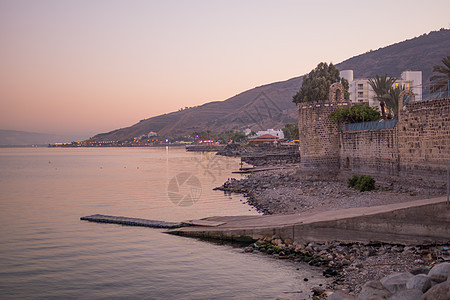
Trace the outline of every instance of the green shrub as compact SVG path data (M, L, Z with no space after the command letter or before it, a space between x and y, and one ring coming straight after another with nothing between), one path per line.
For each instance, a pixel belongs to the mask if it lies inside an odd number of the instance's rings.
M341 107L329 114L329 117L334 121L338 123L356 123L363 122L376 121L381 118L380 112L376 109L367 105L361 104L356 104L351 107L344 107L346 108Z
M357 184L359 177L355 175L352 176L354 177L348 178L348 186L353 188Z
M348 186L353 188L362 192L366 191L370 191L375 189L375 180L370 176L363 175L359 176L353 175L353 177L349 178L348 179Z

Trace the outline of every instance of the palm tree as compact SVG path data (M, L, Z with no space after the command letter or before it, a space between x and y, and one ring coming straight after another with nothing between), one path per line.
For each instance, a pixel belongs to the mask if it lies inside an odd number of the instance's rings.
M405 90L405 89L402 85L398 85L400 86L390 88L388 93L384 98L385 103L387 108L388 108L390 113L394 116L398 114L399 105L399 97L401 92Z
M433 86L431 88L435 91L449 91L450 79L450 55L448 56L443 58L442 61L444 65L445 66L437 65L433 66L433 72L437 73L441 73L439 74L433 75L430 79L431 82L433 82Z
M382 76L376 75L375 79L369 79L369 84L372 88L376 95L374 98L380 102L380 107L383 118L384 119L386 119L385 109L386 103L386 99L389 98L389 92L393 85L396 80L396 78L392 77L387 77L387 74L386 74Z

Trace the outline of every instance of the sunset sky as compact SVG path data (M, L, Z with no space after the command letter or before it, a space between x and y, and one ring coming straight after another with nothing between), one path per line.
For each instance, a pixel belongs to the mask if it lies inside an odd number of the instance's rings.
M63 134L81 134L87 136L131 125L142 119L215 100L223 100L257 86L287 79L307 73L321 61L337 63L356 55L443 28L450 28L450 2L446 0L414 1L320 1L234 1L194 0L186 1L44 0L0 0L0 129L6 129Z

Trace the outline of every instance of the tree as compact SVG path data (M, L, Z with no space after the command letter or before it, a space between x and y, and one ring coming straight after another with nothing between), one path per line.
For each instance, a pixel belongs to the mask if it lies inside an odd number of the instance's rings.
M293 103L308 102L326 100L328 99L328 95L329 89L332 84L337 82L341 82L344 87L344 98L348 100L350 95L348 91L349 85L347 80L343 78L340 78L339 70L331 63L329 64L322 62L307 75L304 77L302 85L298 93L293 96Z
M212 140L216 138L214 134L209 130L206 131L194 132L192 135L194 139L203 140Z
M228 130L222 132L217 135L217 140L221 142L222 143L229 143L230 141L235 142L244 142L247 140L247 136L243 132L232 130Z
M232 137L233 138L231 138L233 142L238 142L236 143L245 142L247 141L247 135L246 137L245 133L238 131L236 131Z
M282 129L284 136L284 138L289 139L299 139L299 131L298 124L294 123L287 123L283 129Z
M430 79L433 83L432 87L429 87L435 91L449 91L450 79L450 55L448 56L443 58L442 61L444 65L445 66L437 65L433 66L433 72L436 73L441 73L439 74L433 75Z
M386 98L388 98L389 92L392 87L394 83L397 79L393 77L387 77L387 74L386 74L380 77L377 73L375 79L369 79L369 84L372 88L376 95L374 98L380 102L380 108L382 115L383 119L386 119L385 109L386 105Z
M399 105L399 97L401 92L405 90L404 86L399 85L399 86L390 88L387 95L384 98L385 103L390 113L394 116L398 114Z

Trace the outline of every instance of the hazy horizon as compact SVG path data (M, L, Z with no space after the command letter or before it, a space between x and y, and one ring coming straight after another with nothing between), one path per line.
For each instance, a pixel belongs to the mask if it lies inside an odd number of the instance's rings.
M213 101L221 101L254 87L288 79L307 73L321 61L338 63L354 56L450 26L450 20L447 15L450 5L447 1L437 0L428 2L427 6L441 9L424 10L422 1L378 1L376 5L354 1L339 3L332 1L318 1L305 3L301 1L175 1L171 2L149 1L61 1L1 0L0 5L0 36L2 40L0 51L0 99L2 106L0 117L0 129L67 135L92 135L132 125L142 119Z

